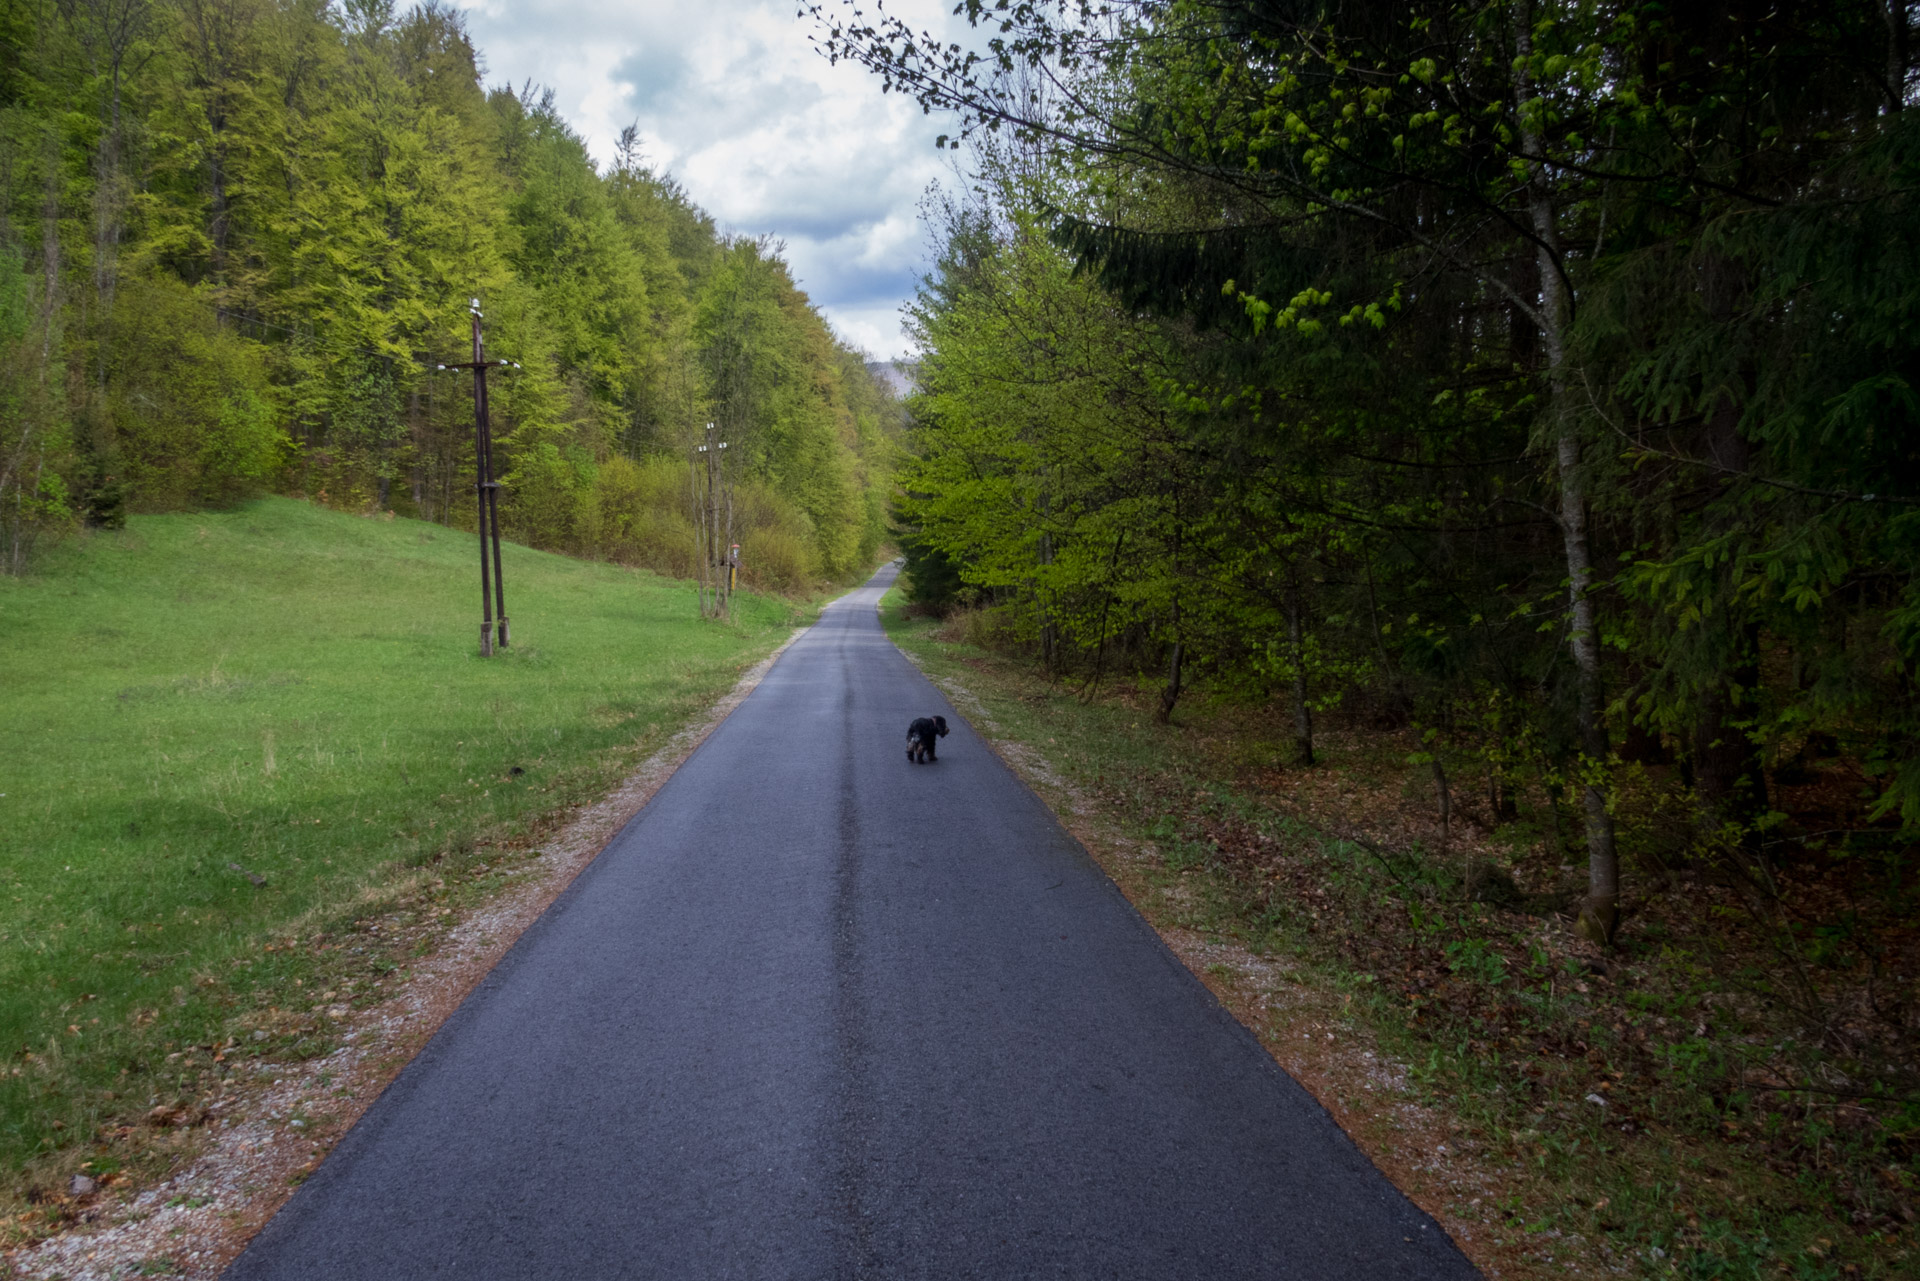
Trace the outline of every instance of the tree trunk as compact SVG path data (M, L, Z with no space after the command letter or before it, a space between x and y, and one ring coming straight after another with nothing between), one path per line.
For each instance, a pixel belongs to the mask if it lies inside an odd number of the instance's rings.
M1746 731L1737 725L1744 712L1733 692L1736 688L1751 695L1761 681L1757 661L1758 626L1748 623L1734 642L1738 653L1730 655L1725 677L1706 692L1698 709L1690 742L1691 781L1697 796L1702 837L1713 838L1731 824L1738 828L1740 844L1753 848L1759 842L1756 821L1768 806L1766 777L1758 749Z
M233 86L244 83L244 63L257 12L255 4L230 0L183 0L178 9L185 20L183 45L192 74L205 89L204 112L208 133L204 152L207 166L209 266L212 281L218 288L227 285L228 247L232 222L229 133L238 98Z
M1169 662L1167 683L1162 692L1157 718L1162 723L1170 723L1172 712L1181 692L1182 682L1183 642L1177 641L1173 644Z
M1497 766L1490 765L1488 771L1488 793L1489 813L1495 823L1518 818L1518 811L1505 777Z
M49 129L46 151L46 171L42 213L42 249L43 295L41 299L41 373L43 386L51 366L51 354L57 327L61 246L59 236L59 160L57 142Z
M1370 552L1366 564L1369 613L1377 652L1383 671L1389 679L1391 702L1387 715L1396 728L1405 724L1411 716L1412 706L1402 676L1387 650L1380 620Z
M1726 645L1724 654L1711 647L1707 656L1719 673L1700 699L1689 747L1703 837L1712 838L1730 823L1738 826L1742 845L1756 845L1755 821L1766 809L1766 784L1760 753L1750 736L1735 724L1744 714L1739 690L1750 698L1759 685L1757 625L1750 622L1726 630L1727 611L1718 611L1722 624L1705 621L1707 641ZM1753 467L1752 446L1740 430L1738 404L1724 395L1706 417L1704 448L1714 486L1738 484ZM1735 263L1715 258L1705 273L1708 314L1718 323L1729 323L1747 290Z
M96 185L94 196L94 267L95 287L103 331L98 363L99 381L104 392L108 343L105 339L105 326L109 325L117 281L117 250L120 232L120 209L121 201L118 153L119 139L117 70L110 125L95 157Z
M1528 211L1533 225L1548 373L1548 410L1559 483L1559 517L1569 578L1568 638L1577 680L1577 728L1583 756L1580 785L1587 837L1589 888L1576 925L1577 931L1594 942L1609 945L1618 922L1619 866L1603 775L1610 747L1602 717L1603 693L1595 610L1591 595L1593 576L1587 526L1585 479L1582 468L1582 443L1571 409L1565 346L1572 309L1564 278L1555 204L1543 163L1544 143L1530 105L1535 93L1528 64L1532 52L1530 0L1515 0L1513 11L1517 61L1515 96L1522 148L1529 157Z
M1162 723L1170 723L1172 712L1182 690L1184 646L1181 636L1181 611L1177 595L1172 602L1172 620L1175 637L1169 660L1167 683L1163 690L1156 719Z
M425 423L422 410L422 398L420 390L417 386L409 394L409 429L410 445L408 467L408 491L413 510L410 514L416 518L423 518L423 501L422 459L425 455Z
M1296 761L1301 766L1315 765L1311 709L1308 702L1308 690L1301 616L1300 592L1296 578L1289 583L1287 602L1290 655L1292 668L1291 693L1294 727L1294 742Z
M1126 531L1122 531L1116 538L1107 569L1107 581L1104 590L1096 640L1095 666L1092 676L1082 694L1082 701L1090 701L1102 678L1104 667L1104 654L1110 608L1113 598L1111 587L1119 553L1124 543Z
M95 225L95 280L104 326L110 319L117 282L117 252L123 229L121 217L125 204L120 159L122 140L122 90L128 56L145 32L148 10L147 0L96 0L91 16L99 28L95 34L106 59L109 89L109 124L96 158ZM106 381L106 344L103 340L99 367L102 392Z
M1059 666L1058 645L1058 630L1047 602L1048 598L1044 590L1036 585L1032 588L1041 620L1040 637L1043 665L1050 677L1056 674ZM1039 539L1039 564L1044 568L1052 563L1053 552L1050 534L1043 532ZM1043 517L1045 513L1044 498L1041 505Z
M1046 593L1036 589L1035 597L1041 620L1040 637L1043 665L1050 677L1057 675L1059 668L1058 628L1050 610ZM1051 535L1045 527L1050 515L1047 472L1043 469L1040 473L1040 488L1035 502L1042 527L1038 540L1038 562L1043 569L1053 563L1054 551Z

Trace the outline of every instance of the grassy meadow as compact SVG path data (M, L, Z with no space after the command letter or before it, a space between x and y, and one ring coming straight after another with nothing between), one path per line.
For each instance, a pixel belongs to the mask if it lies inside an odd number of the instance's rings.
M558 808L591 795L725 688L800 621L789 603L742 595L733 626L699 622L691 586L635 571L508 546L504 569L514 648L489 660L478 657L478 553L473 535L415 521L364 519L277 498L218 513L135 517L124 530L72 540L25 578L0 578L0 1062L0 1169L21 1170L227 1071L252 1054L322 1052L321 1041L237 1035L259 1009L297 1002L316 965L310 949L271 944L289 933L335 927L408 870L510 839ZM373 975L336 980L349 999L372 997Z

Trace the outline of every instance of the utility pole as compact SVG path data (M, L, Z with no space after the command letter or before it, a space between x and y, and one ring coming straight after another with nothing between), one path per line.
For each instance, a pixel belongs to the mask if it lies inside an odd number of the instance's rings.
M694 451L704 463L705 489L696 493L698 509L696 516L700 532L701 608L703 616L731 618L731 598L734 579L733 567L737 565L737 551L732 548L732 490L727 486L724 463L728 442L716 438L716 425L710 422L706 426L706 437ZM710 580L712 585L711 605L707 594L707 585ZM696 476L700 469L696 461Z
M504 600L497 499L499 485L493 472L487 379L488 368L522 368L517 362L485 359L482 326L483 317L478 298L471 299L472 362L436 366L440 370L472 369L474 375L477 524L480 548L482 619L480 630L480 655L491 656L497 648L506 649L510 641L510 628Z

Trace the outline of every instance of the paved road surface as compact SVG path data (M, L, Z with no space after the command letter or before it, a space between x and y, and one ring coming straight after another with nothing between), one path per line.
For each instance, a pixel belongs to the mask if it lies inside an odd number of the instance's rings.
M891 570L836 604L523 938L227 1272L232 1281L264 1279L941 1278L1303 1278L1470 1278L1477 1275L1439 1229L1386 1181L1158 940L1068 834L883 635L873 608ZM953 727L934 766L909 765L903 743L907 721L939 711Z

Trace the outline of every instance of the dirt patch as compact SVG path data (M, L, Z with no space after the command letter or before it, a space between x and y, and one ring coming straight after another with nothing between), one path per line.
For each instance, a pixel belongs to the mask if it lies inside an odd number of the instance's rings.
M222 1085L191 1115L159 1108L146 1122L177 1154L173 1174L145 1188L112 1176L78 1176L54 1194L73 1212L73 1228L8 1252L3 1262L21 1281L101 1281L139 1275L216 1278L525 931L755 687L803 629L743 675L730 692L650 757L611 794L574 812L495 896L434 933L434 949L410 968L410 978L392 997L360 1011L338 1004L320 1011L336 1028L340 1048L322 1057L298 1063L266 1063Z

